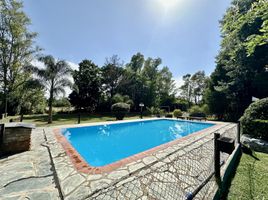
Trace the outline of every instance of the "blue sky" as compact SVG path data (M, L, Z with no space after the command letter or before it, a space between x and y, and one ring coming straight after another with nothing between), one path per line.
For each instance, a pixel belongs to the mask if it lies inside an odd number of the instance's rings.
M219 21L230 4L231 0L37 0L24 0L24 10L31 19L32 23L31 30L38 32L37 44L44 49L43 53L52 55L57 58L66 60L72 63L78 63L85 58L93 60L98 65L103 65L105 58L117 54L126 64L134 53L140 52L147 57L158 57L162 58L163 66L168 66L172 72L175 79L179 83L183 75L187 73L193 73L199 70L204 70L209 75L215 67L214 61L220 46L220 38Z

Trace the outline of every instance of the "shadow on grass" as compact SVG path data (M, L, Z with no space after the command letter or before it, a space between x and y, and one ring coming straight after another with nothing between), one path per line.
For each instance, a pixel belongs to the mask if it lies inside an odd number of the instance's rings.
M256 160L261 160L259 158L255 156L253 151L249 148L246 146L242 145L241 149L243 153L244 153L250 156Z
M247 171L249 183L249 191L250 199L254 199L254 195L255 187L253 180L254 180L253 172L254 174L255 165L256 161L257 161L261 160L255 156L253 151L249 148L245 146L244 145L242 149L243 153L244 153L252 157L253 159L254 157L253 163L249 164L248 165Z
M252 164L248 164L247 172L248 176L249 183L245 183L245 184L249 184L249 191L250 199L254 199L253 193L254 191L253 174L255 166L256 161L257 161L261 160L253 154L255 153L249 148L243 145L241 147L241 154L237 160L236 161L234 166L236 166L234 169L234 170L228 179L225 183L225 186L224 193L221 198L223 200L227 200L228 198L228 194L229 194L232 182L233 181L240 163L242 156L242 154L246 154L254 158L254 160Z
M225 183L224 187L224 191L220 198L222 200L226 200L228 196L229 191L231 186L231 184L234 178L237 171L237 169L239 165L242 155L242 151L239 156L235 162L234 165L235 166L234 170L231 174L228 179Z

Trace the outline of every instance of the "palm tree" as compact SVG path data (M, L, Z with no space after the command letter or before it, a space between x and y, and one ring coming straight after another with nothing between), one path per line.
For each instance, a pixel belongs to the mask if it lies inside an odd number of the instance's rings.
M39 58L38 60L44 63L45 67L41 69L37 68L35 70L37 75L44 86L49 92L49 101L48 99L49 112L48 123L52 123L52 105L54 97L60 94L65 94L65 87L71 87L72 84L68 77L72 71L70 66L63 60L55 60L52 56L48 55L49 56L44 56Z

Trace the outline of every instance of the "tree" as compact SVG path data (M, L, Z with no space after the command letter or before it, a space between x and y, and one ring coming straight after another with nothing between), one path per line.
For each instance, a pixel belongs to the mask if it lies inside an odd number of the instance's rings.
M92 61L88 60L83 60L79 65L79 69L74 71L73 73L74 85L74 89L70 95L69 96L70 101L72 105L73 105L78 109L84 108L85 109L91 112L94 111L98 103L98 100L101 94L101 89L102 79L100 70L97 65L95 65Z
M259 97L268 96L267 90L262 90L260 93L260 89L255 87L268 88L268 78L266 70L268 61L268 56L267 25L268 2L264 0L234 0L231 6L227 11L221 23L222 40L221 45L221 49L216 59L216 70L212 73L206 98L208 104L211 111L217 111L217 115L222 116L227 120L235 121L240 117L251 102L252 96ZM221 107L217 106L217 110L214 109L217 101Z
M163 61L159 58L154 59L149 57L149 58L146 59L144 63L144 66L141 73L142 77L141 76L143 84L144 82L143 88L144 92L143 93L143 100L142 102L146 105L150 107L151 106L159 106L160 102L160 101L157 89L159 88L157 88L158 72L158 68L159 66L162 62Z
M111 100L118 89L118 87L122 78L123 70L122 63L120 62L120 58L116 55L115 55L110 58L106 58L106 62L104 66L101 69L103 80L103 86L104 90L108 96L109 100ZM111 106L111 101L110 104Z
M187 109L191 107L191 102L189 106L189 102L184 98L180 97L176 99L175 100L174 105L176 109L179 109L183 111L187 111Z
M19 88L22 92L18 92L17 95L17 99L19 99L19 103L17 113L19 113L21 117L21 121L23 121L23 115L26 114L38 113L42 113L45 111L46 105L46 101L44 93L45 93L44 88L39 81L39 80L34 79L30 79L24 84Z
M44 56L39 58L39 61L43 62L46 68L42 69L35 68L35 71L40 79L40 81L47 90L49 93L49 97L48 102L49 112L48 123L52 123L52 111L53 101L56 96L60 94L65 94L65 87L71 87L72 84L68 77L72 71L69 65L63 60L56 60L51 56Z
M191 79L193 90L194 103L197 105L202 99L202 98L204 94L205 89L207 85L207 80L208 80L206 76L204 71L199 71L192 75Z
M130 62L126 64L126 66L122 75L122 78L118 87L118 91L120 94L127 95L133 100L134 104L134 110L139 110L139 105L142 101L148 108L153 106L158 107L161 105L171 105L175 100L175 95L176 89L172 74L169 70L167 66L160 69L160 66L162 62L160 58L150 58L145 59L141 53L136 53L138 54L133 55Z
M260 28L259 26L259 31L247 37L247 41L245 41L247 52L249 56L253 54L255 52L256 48L268 44L268 19L267 15L268 9L268 4L266 0L260 0L258 1L253 3L250 10L247 13L244 17L244 24L242 25L247 25L251 23L256 20L261 19L262 23Z
M159 96L159 105L162 106L171 106L175 104L176 100L175 96L177 89L175 85L175 81L173 79L172 74L167 66L165 66L158 72L157 85L157 92Z
M118 103L125 103L130 105L130 107L133 106L134 102L132 101L128 95L122 95L118 93L114 95L112 99L112 102L113 104Z
M192 87L191 78L191 74L187 74L183 76L183 79L184 83L180 88L181 92L181 96L188 101L188 106L190 107L192 96Z
M62 97L58 99L56 99L54 100L53 105L55 107L71 107L71 103L69 101L68 97Z
M34 38L36 37L36 33L28 31L28 26L31 24L30 20L22 10L23 4L15 0L0 0L0 90L3 94L4 112L7 113L8 111L8 102L10 102L12 98L11 93L15 91L20 86L24 84L30 78L31 74L29 70L30 63L34 55L34 54L40 49L34 46Z
M127 64L126 67L131 69L133 72L137 73L141 72L141 70L144 64L144 55L142 55L142 54L138 52L138 53L132 56L130 63Z
M203 97L205 89L207 85L208 79L205 75L205 72L203 71L197 71L195 74L191 75L192 74L187 74L183 76L183 79L184 83L180 88L182 97L186 99L187 99L190 108L190 105L193 101L196 105L200 103Z
M136 53L138 54L133 55L130 62L126 64L126 66L123 72L122 78L119 85L118 90L119 93L128 95L134 102L134 110L137 110L138 106L141 101L143 101L144 87L144 83L142 79L142 76L141 71L143 67L144 63L144 56L140 53Z

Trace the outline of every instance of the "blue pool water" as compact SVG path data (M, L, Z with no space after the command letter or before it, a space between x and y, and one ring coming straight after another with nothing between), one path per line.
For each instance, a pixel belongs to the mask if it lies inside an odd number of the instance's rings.
M62 133L83 158L92 166L97 167L106 165L130 156L157 146L188 135L194 132L213 126L214 124L183 121L175 120L160 119L158 120L152 120L104 125L92 126L73 128L61 129Z

